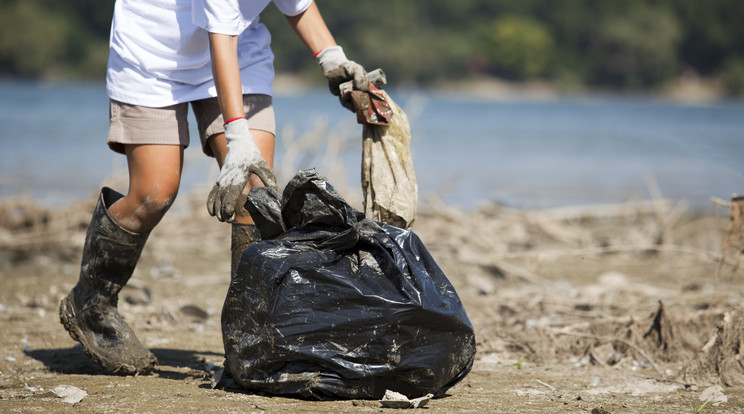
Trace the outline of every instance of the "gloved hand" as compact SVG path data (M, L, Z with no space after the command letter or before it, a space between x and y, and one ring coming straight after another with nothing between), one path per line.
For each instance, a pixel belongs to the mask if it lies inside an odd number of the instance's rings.
M352 103L349 97L340 96L339 85L345 81L353 80L354 89L369 92L369 81L366 70L362 66L346 57L341 46L331 46L325 48L316 56L316 60L320 66L324 75L329 80L329 87L332 94L339 97L342 105L353 112L355 111Z
M235 217L235 212L238 208L240 196L251 174L256 174L263 182L265 186L276 189L276 180L273 172L266 161L262 157L261 153L255 143L249 129L249 122L245 119L238 119L225 124L225 132L228 150L217 181L210 193L207 202L207 208L210 215L215 216L221 221L233 221Z

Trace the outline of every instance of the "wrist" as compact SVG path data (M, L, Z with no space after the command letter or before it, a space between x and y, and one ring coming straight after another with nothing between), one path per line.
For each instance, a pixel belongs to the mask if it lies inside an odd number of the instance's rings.
M223 124L223 127L226 126L231 123L238 120L243 119L247 119L243 116L239 116L241 117L237 117L226 120Z

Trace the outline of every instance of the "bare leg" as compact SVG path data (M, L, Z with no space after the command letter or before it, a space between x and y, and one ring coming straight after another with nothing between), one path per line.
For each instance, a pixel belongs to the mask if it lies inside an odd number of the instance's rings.
M275 146L275 135L269 132L261 130L250 130L253 138L267 163L273 168L273 161ZM218 134L209 139L208 143L221 169L227 152L226 139L224 134ZM253 223L253 219L247 214L244 209L240 208L236 210L235 222L242 223ZM263 186L262 182L253 174L249 180L244 191L244 194L253 188Z
M176 145L126 145L126 152L129 171L129 189L127 195L112 205L108 210L110 215L122 228L137 233L145 233L151 231L160 221L175 200L179 188L183 162L183 147Z

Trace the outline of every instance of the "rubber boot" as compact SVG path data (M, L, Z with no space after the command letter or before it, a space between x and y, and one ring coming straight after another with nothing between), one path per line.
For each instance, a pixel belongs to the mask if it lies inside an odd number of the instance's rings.
M112 373L122 375L136 375L150 373L157 362L156 357L142 345L128 324L122 319L117 310L118 294L130 278L138 261L149 233L133 233L122 228L108 214L107 208L123 196L112 189L103 187L86 235L79 280L67 297L62 300L60 307L60 320L73 339L81 343L85 353L93 362Z
M231 282L236 276L236 272L243 253L248 247L257 241L261 240L260 234L255 224L232 223L231 246ZM220 373L213 378L212 388L229 388L234 382L228 366L227 361L225 361L224 368ZM223 342L227 331L235 331L229 328L226 332L226 326L224 323L226 316L230 311L226 301L222 310L223 330Z
M244 250L257 241L261 240L260 234L255 224L232 223L231 252L232 252L231 269L231 277L234 277L239 263Z

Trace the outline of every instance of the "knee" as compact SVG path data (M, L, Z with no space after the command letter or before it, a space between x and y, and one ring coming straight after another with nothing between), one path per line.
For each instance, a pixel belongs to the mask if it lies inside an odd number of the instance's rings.
M138 187L135 189L130 188L129 193L124 197L109 207L109 213L114 220L122 227L127 230L138 233L151 231L159 222L174 202L177 194L177 187L165 188L160 188L156 185L148 188Z
M135 220L140 223L142 231L148 231L155 227L160 221L173 204L177 196L178 188L174 187L163 188L157 185L153 185L146 188L139 188L133 195L130 191L129 197L132 197L133 205L132 215Z
M156 217L160 218L168 211L173 204L176 198L178 190L177 188L172 188L164 189L157 186L153 186L140 194L139 199L140 207L139 209L144 215Z

